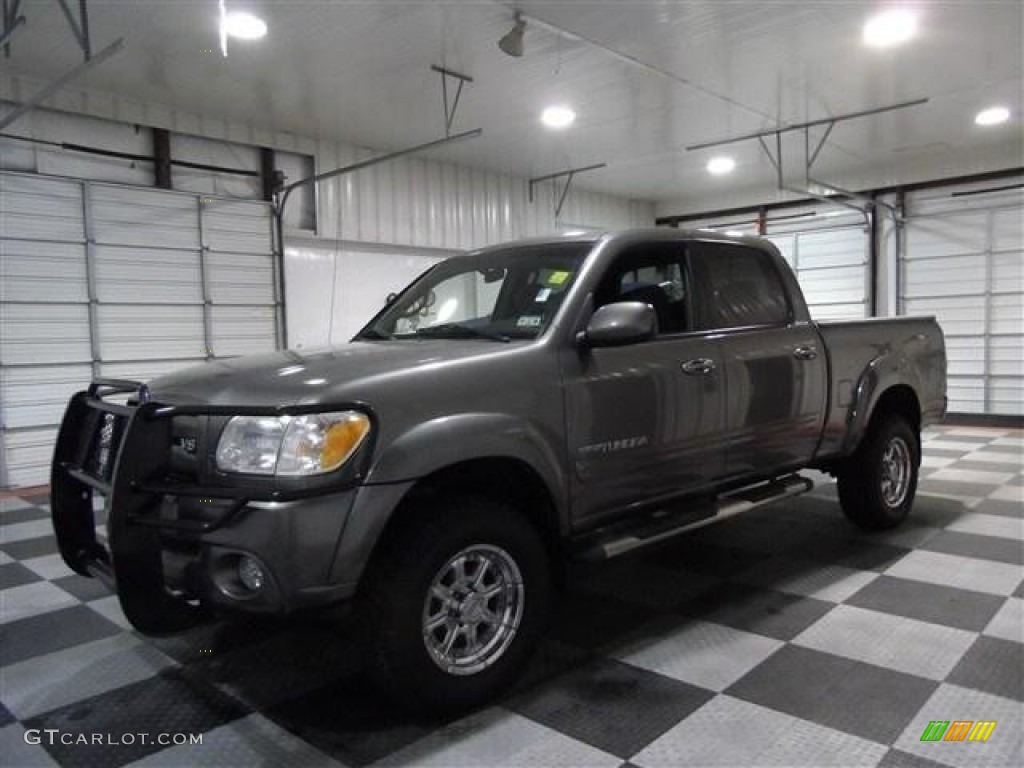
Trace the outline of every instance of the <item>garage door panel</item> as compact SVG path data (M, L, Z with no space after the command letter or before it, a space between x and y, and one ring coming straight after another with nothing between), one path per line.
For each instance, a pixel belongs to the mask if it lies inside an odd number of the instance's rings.
M49 469L57 433L55 428L8 431L4 437L4 465L6 470L8 486L16 487L38 486L49 484Z
M0 399L4 429L17 429L29 427L52 426L59 424L69 399L75 392L85 389L91 378L91 365L87 364L63 366L34 366L30 368L20 368L8 367L0 370Z
M812 318L819 321L857 318L861 318L865 317L867 313L866 306L862 303L852 303L848 304L822 305L809 305L809 310Z
M1017 415L1024 415L1024 387L1019 379L994 379L990 382L989 391L989 406L992 411L1002 414Z
M996 251L1002 251L1019 250L1024 240L1024 216L1022 210L1024 203L1019 202L1017 207L1007 210L994 211L992 215L992 248Z
M993 375L1008 375L1024 377L1024 334L1010 334L1003 336L997 336L992 338L989 345L990 369Z
M987 238L988 224L988 214L984 211L947 215L940 218L919 218L911 219L906 228L906 252L915 259L925 259L960 254L976 253L984 250Z
M272 307L245 307L213 306L211 310L213 348L217 357L264 353L275 351L274 332L275 315Z
M267 254L270 240L271 226L270 209L266 204L236 201L218 201L203 205L203 231L205 243L211 250L244 253Z
M954 298L948 299L929 298L925 299L906 299L904 307L906 315L930 315L935 316L946 335L974 335L980 338L985 329L986 313L983 302L974 298Z
M23 176L13 174L3 176L3 192L0 196L0 218L3 222L2 236L6 238L41 239L64 241L84 241L84 230L82 219L82 186L76 182Z
M207 254L208 282L211 299L216 303L229 304L274 304L273 284L273 258L268 254L211 253Z
M201 354L204 347L203 311L201 306L129 306L101 305L98 309L100 333L100 353L103 361L179 358L194 358Z
M88 313L87 305L56 305L6 304L0 306L0 364L6 366L45 363L57 363L87 361L91 359Z
M90 206L94 239L99 243L120 245L153 246L197 251L200 246L198 224L198 204L196 198L172 193L97 185L90 188Z
M864 273L862 268L857 266L824 270L801 270L799 280L809 305L842 303L855 304L863 302L864 296Z
M198 251L170 251L127 246L96 245L95 252L97 295L101 303L202 303L200 260Z
M990 332L994 334L1018 334L1024 325L1024 303L1020 294L1000 294L990 297Z
M984 254L973 254L954 257L920 260L908 260L905 265L906 297L932 297L948 295L961 295L969 293L984 293L986 288L986 259Z
M867 244L860 229L850 230L839 230L800 234L797 243L799 266L800 270L828 267L843 267L853 264L866 265Z
M1017 250L1000 253L994 253L992 257L992 292L997 293L1024 293L1024 251Z
M796 245L796 235L768 235L768 239L777 247L784 258L791 267L794 265L794 261Z
M99 366L102 377L117 378L135 381L146 381L194 366L206 364L206 360L198 356L191 359L184 358L177 360L138 361L103 363Z
M0 301L63 302L85 302L88 298L84 245L70 243L11 240L0 240Z

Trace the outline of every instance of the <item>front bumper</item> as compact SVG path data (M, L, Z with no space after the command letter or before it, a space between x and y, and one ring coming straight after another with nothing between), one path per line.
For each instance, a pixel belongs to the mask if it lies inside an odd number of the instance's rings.
M352 546L342 547L342 536L358 497L370 515L387 514L372 499L381 496L352 478L334 488L321 483L310 490L208 485L175 474L169 462L173 443L172 422L176 416L216 413L223 408L165 406L152 402L144 385L103 379L71 399L59 433L51 473L52 516L59 549L67 565L80 574L102 578L117 594L127 619L142 632L158 634L180 631L204 620L212 608L265 613L281 613L338 602L352 596L358 576L351 568L339 568L336 559ZM249 589L239 577L238 568L243 556L258 562L265 576L261 588ZM103 496L106 512L107 544L97 538L93 507L93 494ZM129 405L113 402L106 398L129 393Z

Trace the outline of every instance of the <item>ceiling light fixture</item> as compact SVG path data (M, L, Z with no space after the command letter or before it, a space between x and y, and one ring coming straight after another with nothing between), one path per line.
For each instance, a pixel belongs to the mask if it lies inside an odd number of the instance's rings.
M905 42L914 36L917 30L917 17L908 10L900 9L894 9L877 14L870 18L863 27L863 40L866 45L880 48L891 47Z
M246 40L257 40L263 38L267 33L267 25L263 20L252 14L245 12L229 12L223 18L224 34L237 39Z
M729 173L735 169L736 163L732 157L726 156L719 156L711 159L707 164L706 168L708 172L714 175L721 175Z
M522 57L524 52L524 35L526 26L526 22L521 12L515 13L515 22L513 28L502 37L498 42L498 46L503 52L512 57Z
M991 126L1001 124L1007 122L1010 116L1010 112L1008 108L1001 106L994 106L983 110L978 113L975 118L975 123L980 126Z
M566 106L552 106L545 109L541 115L541 121L545 126L555 129L562 129L571 125L576 120L576 113L570 108Z

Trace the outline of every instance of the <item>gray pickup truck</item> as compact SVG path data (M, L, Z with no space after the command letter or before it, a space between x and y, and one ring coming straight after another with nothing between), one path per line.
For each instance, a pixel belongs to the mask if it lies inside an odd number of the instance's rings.
M772 243L759 239L660 229L544 239L487 248L438 263L397 296L346 346L215 361L149 382L99 380L71 399L61 427L52 468L52 515L61 554L73 571L103 579L117 592L126 617L144 634L177 632L212 617L255 612L279 614L349 602L367 636L370 666L381 686L420 706L460 708L484 701L513 679L542 632L566 558L607 559L811 488L797 470L814 467L837 476L840 506L853 523L868 529L890 528L906 518L916 492L922 427L944 416L946 364L943 335L933 318L813 323L793 274ZM93 495L105 497L107 540L96 534Z

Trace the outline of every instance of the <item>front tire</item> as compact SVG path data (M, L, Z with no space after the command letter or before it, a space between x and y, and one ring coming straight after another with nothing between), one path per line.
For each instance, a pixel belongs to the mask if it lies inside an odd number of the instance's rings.
M918 436L908 422L901 416L889 415L872 425L857 451L847 459L838 475L838 492L843 511L853 523L867 530L881 530L893 528L901 524L908 515L916 493L920 461Z
M509 503L478 496L450 496L431 502L412 502L371 567L358 618L367 624L371 673L377 686L392 699L408 708L433 712L457 712L486 702L510 684L531 654L546 623L553 594L550 555L536 529Z

